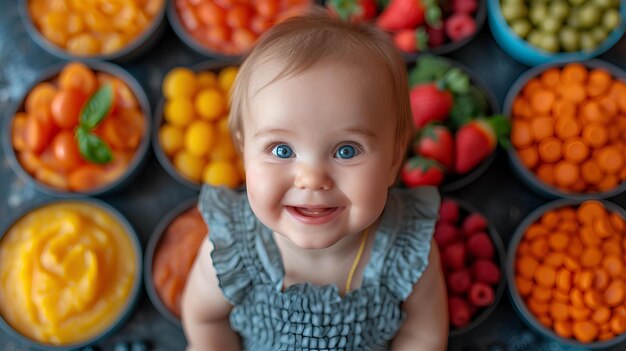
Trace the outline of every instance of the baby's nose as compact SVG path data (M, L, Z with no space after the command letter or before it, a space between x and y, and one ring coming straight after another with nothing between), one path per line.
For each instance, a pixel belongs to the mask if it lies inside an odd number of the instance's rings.
M322 190L329 190L334 186L333 181L326 170L318 165L302 164L298 167L294 182L294 186L299 189Z

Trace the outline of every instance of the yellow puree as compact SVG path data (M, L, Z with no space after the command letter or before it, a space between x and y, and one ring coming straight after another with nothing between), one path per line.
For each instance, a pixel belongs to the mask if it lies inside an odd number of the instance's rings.
M138 262L133 243L124 229L112 215L100 208L86 203L66 202L42 207L28 214L13 225L0 242L0 314L11 326L24 335L39 342L57 345L76 343L93 337L111 326L124 309L136 279Z

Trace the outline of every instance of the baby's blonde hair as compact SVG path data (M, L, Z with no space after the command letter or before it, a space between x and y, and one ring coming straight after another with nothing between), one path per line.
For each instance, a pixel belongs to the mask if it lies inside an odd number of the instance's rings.
M406 68L402 57L387 34L372 25L347 23L331 17L328 12L314 6L306 15L293 17L276 25L262 36L241 66L233 86L229 119L229 128L237 149L241 152L243 144L243 130L242 121L248 113L250 86L252 82L251 76L268 65L279 65L283 67L268 85L282 78L297 74L321 63L338 62L353 66L366 66L368 70L363 70L363 74L373 74L376 70L389 84L380 88L390 87L396 118L396 144L403 154L406 150L412 133L413 125L409 96Z

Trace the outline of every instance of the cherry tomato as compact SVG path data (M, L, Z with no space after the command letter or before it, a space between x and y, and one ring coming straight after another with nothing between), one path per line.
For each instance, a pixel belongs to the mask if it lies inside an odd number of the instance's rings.
M72 169L79 165L82 161L82 158L78 149L73 133L67 130L63 130L55 136L51 144L54 157L65 169Z
M59 87L64 90L75 89L82 92L86 96L90 96L97 90L97 82L95 74L90 68L83 64L78 62L72 62L65 66L59 75Z
M249 7L244 5L237 5L228 11L226 21L228 25L232 28L246 28L251 18L251 11Z
M270 18L276 15L279 11L279 0L257 0L253 3L258 14L267 18Z
M232 41L236 48L238 48L241 52L246 51L252 47L257 38L257 36L249 30L242 28L238 28L233 31Z
M79 167L70 173L68 179L69 189L76 191L85 191L90 190L103 185L106 175L104 170L102 167L91 164L86 164Z
M52 102L51 110L52 118L56 125L62 128L72 128L78 124L81 110L86 100L86 98L83 93L75 89L66 89L58 92Z
M206 2L198 6L197 11L197 17L205 24L209 26L218 25L223 25L226 20L226 11L222 8L210 2Z
M52 102L57 93L57 88L52 84L47 82L43 82L35 86L32 90L27 96L25 102L25 108L26 112L31 113L37 111L49 111Z
M206 32L206 38L209 44L213 46L220 47L225 43L230 42L231 31L227 26L223 25L213 26L208 28Z
M52 134L51 126L45 122L40 118L33 115L29 115L26 120L25 129L25 140L26 148L33 153L38 154L42 152L49 143L51 138Z
M250 26L250 28L254 34L260 35L269 29L273 25L273 21L265 17L261 16L254 16L251 21Z
M12 123L12 144L13 148L17 151L24 151L26 148L25 130L26 128L27 114L22 112L18 112L14 117Z

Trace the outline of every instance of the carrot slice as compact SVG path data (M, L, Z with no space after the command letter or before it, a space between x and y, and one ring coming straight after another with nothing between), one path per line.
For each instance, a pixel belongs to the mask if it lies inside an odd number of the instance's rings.
M561 74L561 80L564 84L579 83L584 83L587 79L588 75L588 71L586 67L582 64L578 63L569 63L563 67Z
M576 84L564 85L558 87L558 93L561 98L570 102L577 105L585 101L587 97L587 93L584 85L575 83Z
M533 169L537 166L539 159L537 148L534 146L530 146L522 149L518 149L517 154L523 164L529 169Z
M564 159L570 162L575 164L579 164L586 160L589 155L589 148L580 138L574 137L566 140L563 144L563 148L562 150Z
M617 174L622 170L624 166L624 162L622 154L618 148L614 146L609 146L603 148L599 150L595 158L599 167L603 172L613 174Z
M587 92L589 96L593 97L598 96L608 91L611 86L613 79L609 72L603 69L594 69L589 72L587 87Z
M554 183L554 166L555 165L546 163L541 165L537 168L537 173L536 173L539 179L543 182L549 185L553 185Z
M580 135L581 130L581 126L579 122L574 118L566 117L561 116L556 119L555 124L555 132L556 136L563 140Z
M512 114L514 119L528 119L532 117L533 113L530 107L528 100L522 95L518 95L515 99L512 106Z
M570 101L559 97L554 102L552 106L552 113L553 117L558 118L576 118L576 105Z
M559 186L567 188L575 184L579 180L580 176L580 171L577 165L573 163L566 161L559 161L554 167L554 175L555 183Z
M583 127L582 134L582 138L585 143L589 146L593 148L599 148L603 147L606 143L608 139L608 133L607 129L603 124L599 123L588 123Z
M547 89L552 90L561 83L561 69L554 67L543 72L540 77L540 80L543 86Z
M581 166L581 176L583 180L589 184L598 184L604 179L604 174L599 167L595 161L595 160L590 159L583 162Z
M548 163L552 163L556 162L561 159L562 153L562 142L558 138L551 137L541 141L538 146L538 152L540 159L544 162Z
M514 120L512 124L511 135L511 141L514 146L519 149L524 148L531 145L533 141L532 131L529 123L523 120Z
M543 88L539 78L535 77L535 78L530 79L522 89L522 93L525 98L529 99L536 91L544 89Z
M535 141L539 142L543 140L553 136L554 134L555 121L552 117L548 116L539 116L530 120L530 126L531 134Z
M556 98L555 93L549 90L545 90L541 88L531 93L529 97L530 106L533 111L539 114L545 114L550 112L553 103Z

